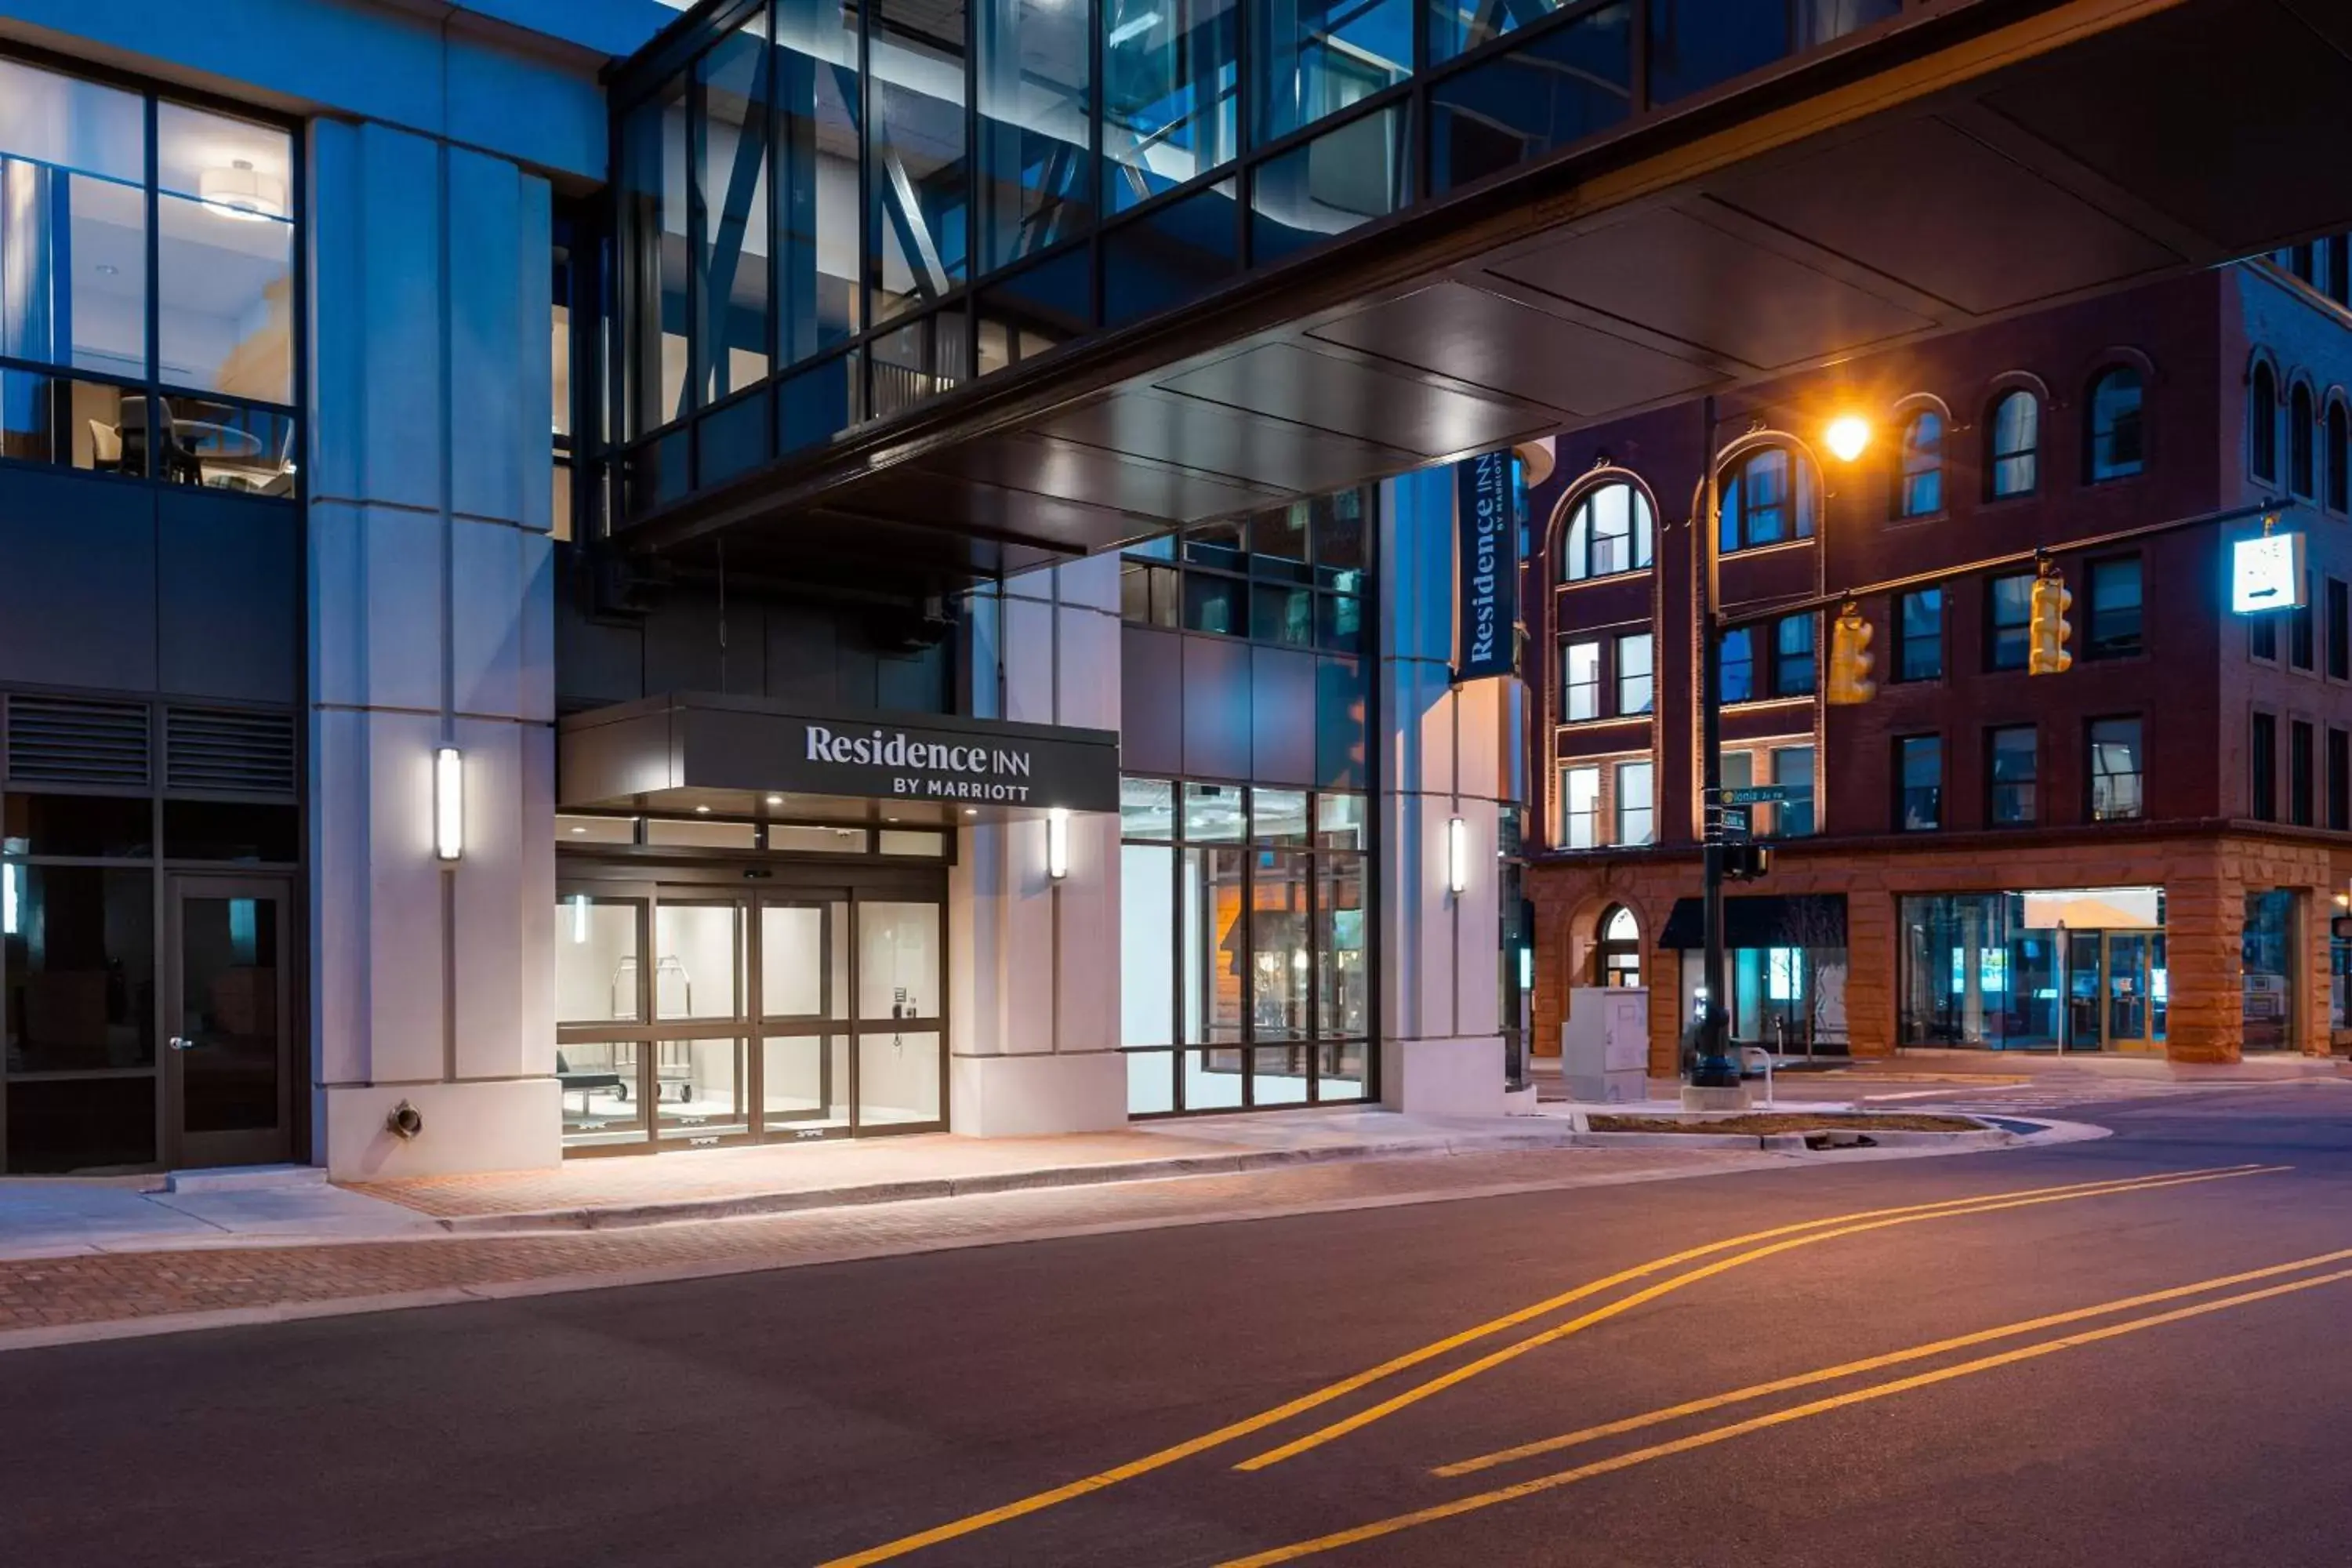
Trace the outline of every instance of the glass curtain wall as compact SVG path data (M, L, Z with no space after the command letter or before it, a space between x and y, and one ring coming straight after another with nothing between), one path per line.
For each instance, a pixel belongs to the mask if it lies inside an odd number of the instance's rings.
M625 521L874 419L891 417L1082 335L1183 307L1247 269L1296 256L1421 198L1538 159L1686 96L1893 16L1899 0L774 0L702 34L665 40L622 69L614 87L618 354L613 376ZM91 212L145 178L102 137L60 166L89 183Z
M246 494L291 498L297 484L298 165L293 134L285 128L0 58L0 458Z
M1366 795L1130 777L1122 784L1122 1044L1127 1053L1131 1116L1364 1100L1374 1092L1368 1066L1372 1003L1368 924L1370 828Z

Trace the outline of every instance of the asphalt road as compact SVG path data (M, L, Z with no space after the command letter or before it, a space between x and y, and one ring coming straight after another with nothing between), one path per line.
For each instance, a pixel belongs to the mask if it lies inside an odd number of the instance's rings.
M2116 1138L2043 1150L1774 1172L1190 1227L0 1356L0 1563L51 1568L226 1564L1695 1564L2313 1565L2352 1562L2352 1087L2321 1083L2141 1100L2069 1112L2116 1128ZM1452 1476L1435 1468L1566 1436L1578 1440ZM1418 1352L1412 1363L1333 1394L1332 1385ZM1552 1337L1482 1370L1480 1360L1541 1334Z

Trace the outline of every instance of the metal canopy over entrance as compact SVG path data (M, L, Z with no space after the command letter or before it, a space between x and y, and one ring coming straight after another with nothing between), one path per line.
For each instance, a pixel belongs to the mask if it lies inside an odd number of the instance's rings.
M734 817L930 823L1013 820L1045 816L1050 811L1111 812L1119 808L1118 739L1115 732L943 716L804 710L758 699L709 694L673 694L579 714L562 721L559 731L559 810L714 814Z
M2235 258L2352 225L2352 164L2309 157L2307 148L2352 144L2352 19L2332 0L1967 0L1903 8L1896 19L1664 106L1652 102L1633 61L1628 109L1594 134L1529 146L1517 168L1436 194L1422 174L1414 205L1274 264L1254 252L1182 309L1114 329L1106 317L1056 351L871 417L723 484L672 492L615 521L625 543L696 562L724 543L730 569L887 542L898 567L951 580L1114 546L1167 524L1223 516ZM1466 57L1392 89L1425 156L1432 109ZM1116 261L1098 241L1087 265L1099 284Z

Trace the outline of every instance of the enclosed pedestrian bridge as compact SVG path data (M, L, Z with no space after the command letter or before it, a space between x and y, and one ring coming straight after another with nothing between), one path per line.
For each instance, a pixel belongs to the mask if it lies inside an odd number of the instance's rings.
M1250 509L2246 256L2352 226L2352 13L2336 0L779 0L701 6L615 73L608 531L625 551L705 563L958 583Z

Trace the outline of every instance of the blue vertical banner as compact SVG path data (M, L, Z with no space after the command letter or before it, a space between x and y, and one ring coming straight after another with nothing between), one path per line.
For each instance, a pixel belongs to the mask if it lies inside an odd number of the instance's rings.
M1518 533L1513 452L1506 449L1469 458L1456 465L1457 611L1454 683L1517 674Z

